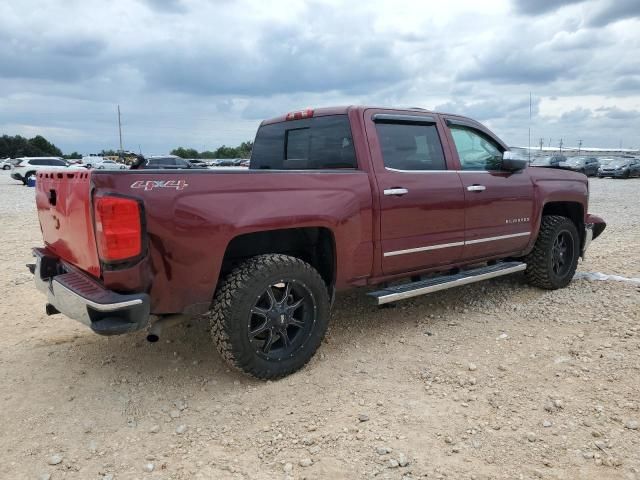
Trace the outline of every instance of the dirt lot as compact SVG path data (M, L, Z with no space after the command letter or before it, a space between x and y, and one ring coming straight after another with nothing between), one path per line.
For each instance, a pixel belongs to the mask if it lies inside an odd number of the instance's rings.
M368 304L360 291L338 297L327 340L307 368L278 382L258 382L226 368L212 347L205 318L168 330L159 344L147 344L142 333L105 339L66 317L44 315L44 297L36 291L24 264L31 261L30 248L41 244L31 189L16 184L3 171L0 177L0 284L2 288L0 352L0 479L205 479L337 478L521 479L640 479L640 282L575 280L566 290L551 292L530 288L517 276L443 292L380 310ZM592 212L601 214L610 224L578 270L640 278L640 180L596 180L591 180Z

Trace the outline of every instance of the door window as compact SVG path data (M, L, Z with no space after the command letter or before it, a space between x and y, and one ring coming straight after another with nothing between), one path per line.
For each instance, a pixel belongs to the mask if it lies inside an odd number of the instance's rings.
M400 123L384 123L376 122L376 129L382 151L385 167L400 170L446 170L446 166L442 146L435 125L431 125Z
M455 126L451 126L451 131L458 154L462 170L500 170L502 161L502 151L496 144L483 134L477 131L467 127Z

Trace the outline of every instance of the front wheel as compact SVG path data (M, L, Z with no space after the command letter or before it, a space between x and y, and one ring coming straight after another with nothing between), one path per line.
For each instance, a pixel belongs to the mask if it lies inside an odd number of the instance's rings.
M283 377L301 368L311 359L325 335L329 318L329 298L325 283L317 271L309 264L297 258L278 254L269 254L253 257L245 261L228 274L216 292L210 317L212 338L220 354L230 365L258 378L269 379Z
M525 275L529 283L544 289L556 289L566 287L573 277L576 269L579 255L580 242L576 226L569 218L556 215L549 215L542 218L540 229L534 248L525 259L526 266Z

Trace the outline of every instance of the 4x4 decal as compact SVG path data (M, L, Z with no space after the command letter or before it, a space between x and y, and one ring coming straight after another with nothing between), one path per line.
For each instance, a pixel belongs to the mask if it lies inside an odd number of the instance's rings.
M150 191L157 188L172 188L178 190L182 190L188 186L185 180L179 179L181 180L140 180L135 182L131 184L130 188L135 189L143 189L146 191Z

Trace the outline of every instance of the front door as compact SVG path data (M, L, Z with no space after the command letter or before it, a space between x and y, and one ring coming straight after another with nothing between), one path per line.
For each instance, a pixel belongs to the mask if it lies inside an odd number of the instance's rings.
M452 147L457 154L460 165L460 176L465 197L465 241L464 256L465 260L514 254L525 249L532 234L533 196L533 186L526 169L518 172L509 172L501 170L503 147L486 133L472 126L448 122L452 141Z
M366 110L365 121L372 159L380 195L380 233L382 256L382 272L386 275L411 272L429 267L454 263L461 258L464 245L464 195L459 175L447 166L441 140L443 129L434 115L411 112L406 115L386 114L382 111Z

